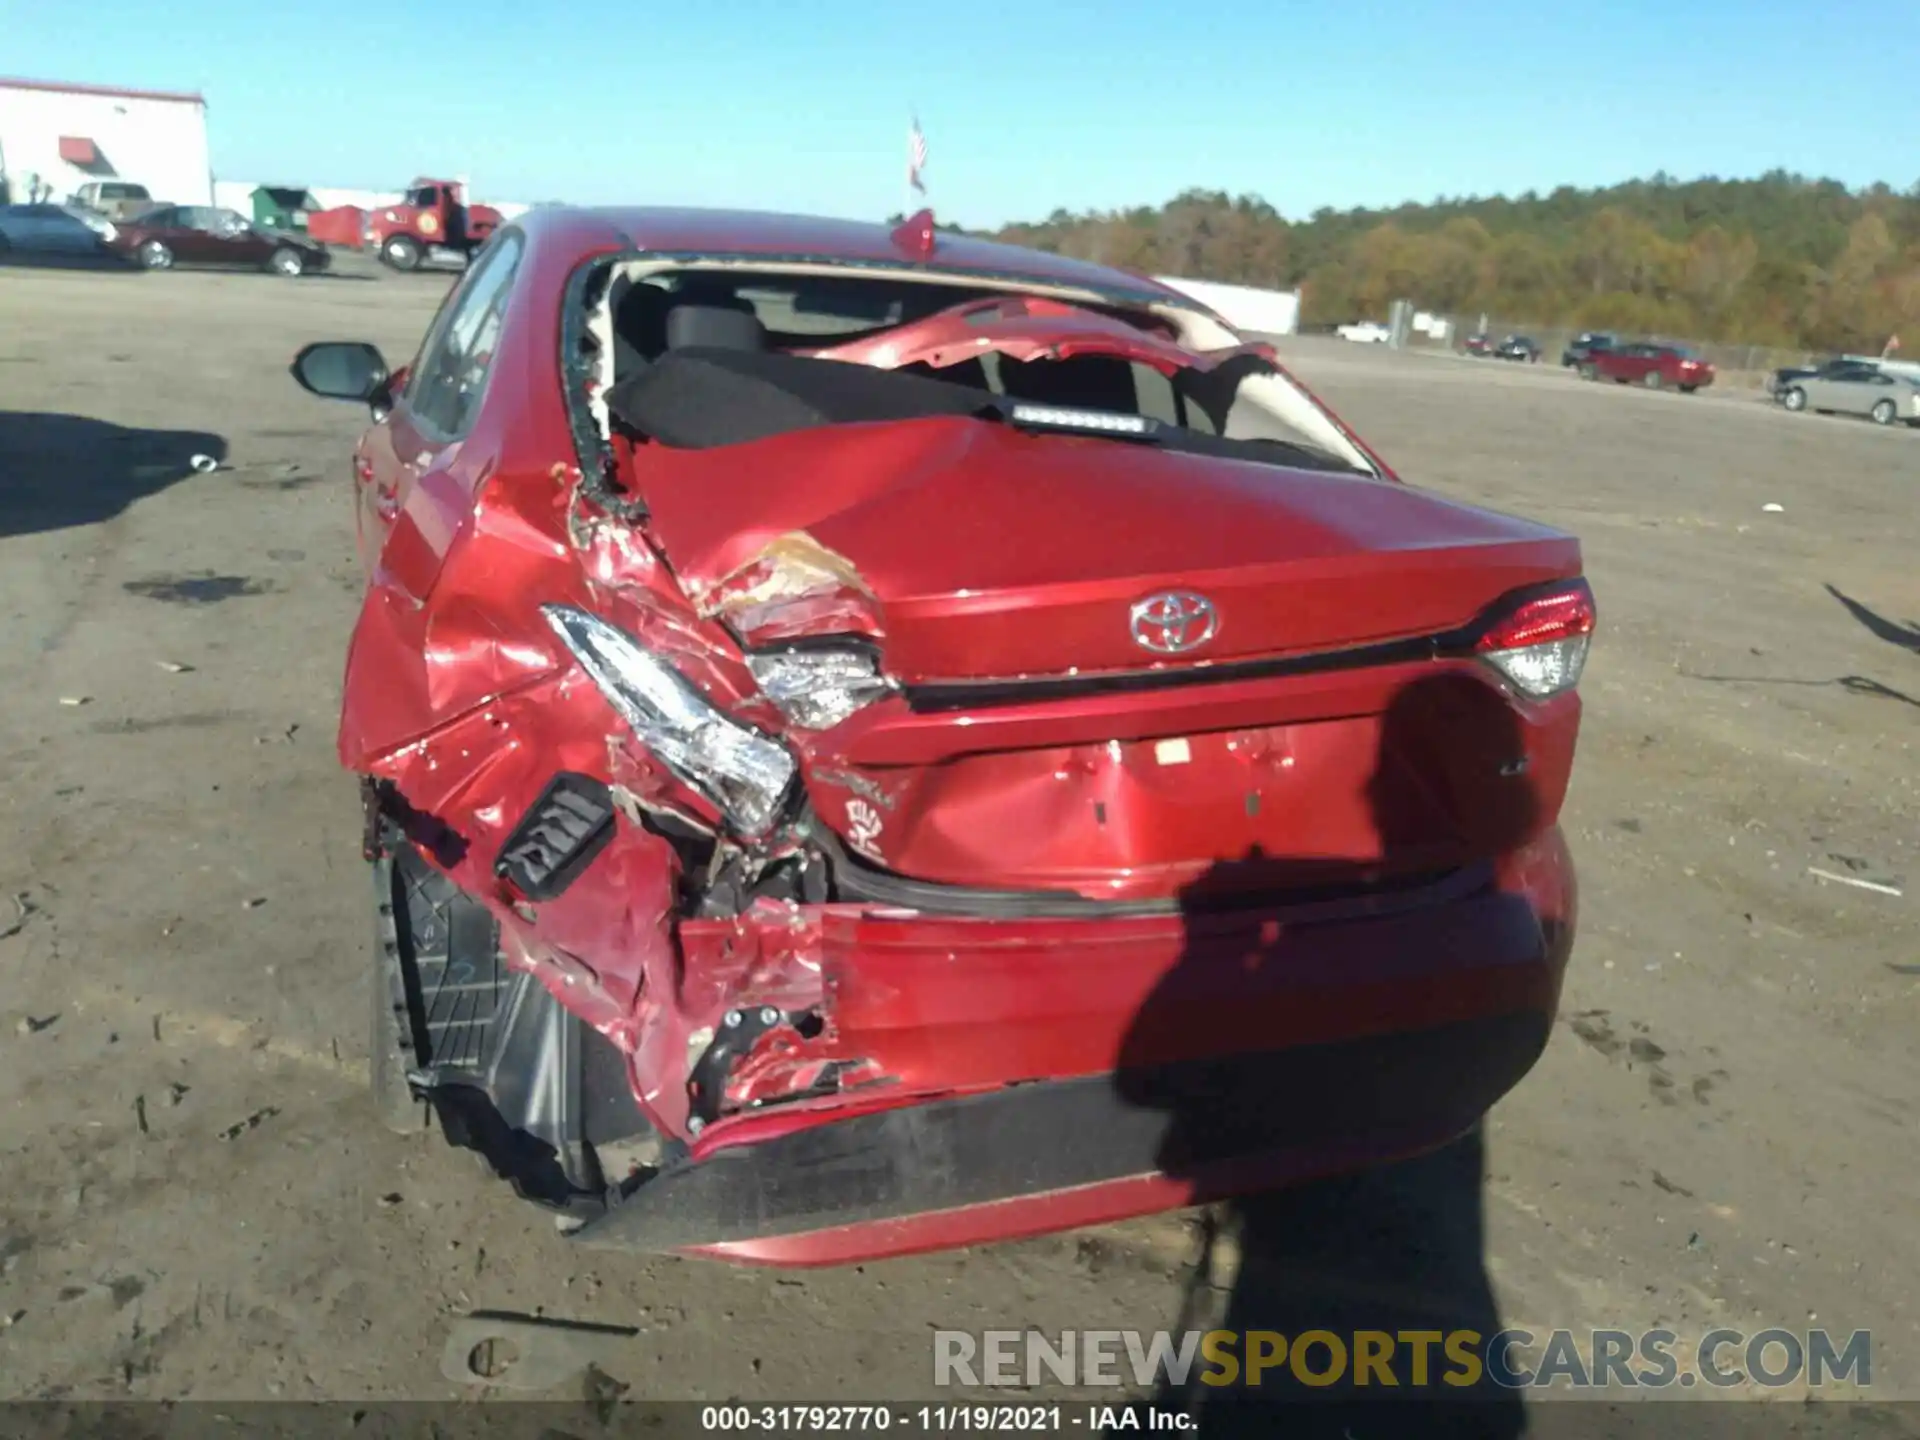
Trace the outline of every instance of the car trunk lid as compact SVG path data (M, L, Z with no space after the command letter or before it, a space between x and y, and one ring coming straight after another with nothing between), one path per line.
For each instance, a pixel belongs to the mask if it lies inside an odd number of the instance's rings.
M1031 433L966 418L825 427L712 450L648 449L649 528L693 597L710 608L728 581L798 534L837 559L877 605L888 672L904 684L1172 669L1341 649L1446 630L1466 622L1500 593L1580 572L1578 543L1561 533L1371 476L1193 454L1130 441ZM1187 650L1192 630L1167 640L1135 607L1167 592L1200 599L1212 611L1212 633Z

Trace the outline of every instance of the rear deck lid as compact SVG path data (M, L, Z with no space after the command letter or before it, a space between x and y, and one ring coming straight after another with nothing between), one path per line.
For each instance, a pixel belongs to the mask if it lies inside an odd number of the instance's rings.
M640 461L652 533L696 601L798 533L841 559L878 603L888 670L904 683L1132 671L1317 652L1453 629L1507 590L1580 573L1578 541L1556 531L1370 476L1184 453L1124 440L1030 433L986 420L952 417L813 428L708 450L646 446Z

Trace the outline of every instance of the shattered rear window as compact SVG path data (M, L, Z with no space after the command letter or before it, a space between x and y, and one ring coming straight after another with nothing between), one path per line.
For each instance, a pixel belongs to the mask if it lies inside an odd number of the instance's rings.
M961 304L989 298L995 293L975 285L948 285L918 281L904 284L890 277L857 275L803 276L705 272L685 272L650 276L638 283L666 291L677 299L716 304L745 303L768 330L770 343L782 348L805 348L844 343L917 322ZM1156 334L1165 329L1143 313L1120 307L1086 306ZM1025 293L1012 289L1006 295L1016 298Z

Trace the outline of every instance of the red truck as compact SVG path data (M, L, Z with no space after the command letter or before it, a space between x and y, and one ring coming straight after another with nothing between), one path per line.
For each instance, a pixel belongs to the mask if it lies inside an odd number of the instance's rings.
M1670 386L1689 394L1713 383L1715 368L1683 346L1650 342L1625 345L1590 353L1580 365L1580 375L1589 380L1607 379L1619 384L1637 383L1652 389Z
M427 264L463 266L503 221L500 212L488 206L467 203L459 182L419 177L413 181L398 204L371 210L349 205L318 212L308 218L308 235L329 245L373 250L390 267L408 272Z

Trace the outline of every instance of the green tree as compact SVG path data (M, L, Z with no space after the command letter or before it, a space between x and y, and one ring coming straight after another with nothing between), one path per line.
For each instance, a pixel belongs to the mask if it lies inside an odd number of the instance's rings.
M1454 313L1483 310L1517 322L1576 324L1707 340L1723 339L1811 348L1878 346L1899 327L1920 337L1920 187L1849 190L1838 182L1775 171L1753 179L1677 181L1663 174L1602 189L1561 188L1511 197L1456 197L1383 209L1319 210L1291 224L1265 199L1190 188L1163 205L1078 214L1057 210L1043 221L1003 227L998 238L1142 271L1281 288L1300 285L1309 324L1382 317L1395 298Z

